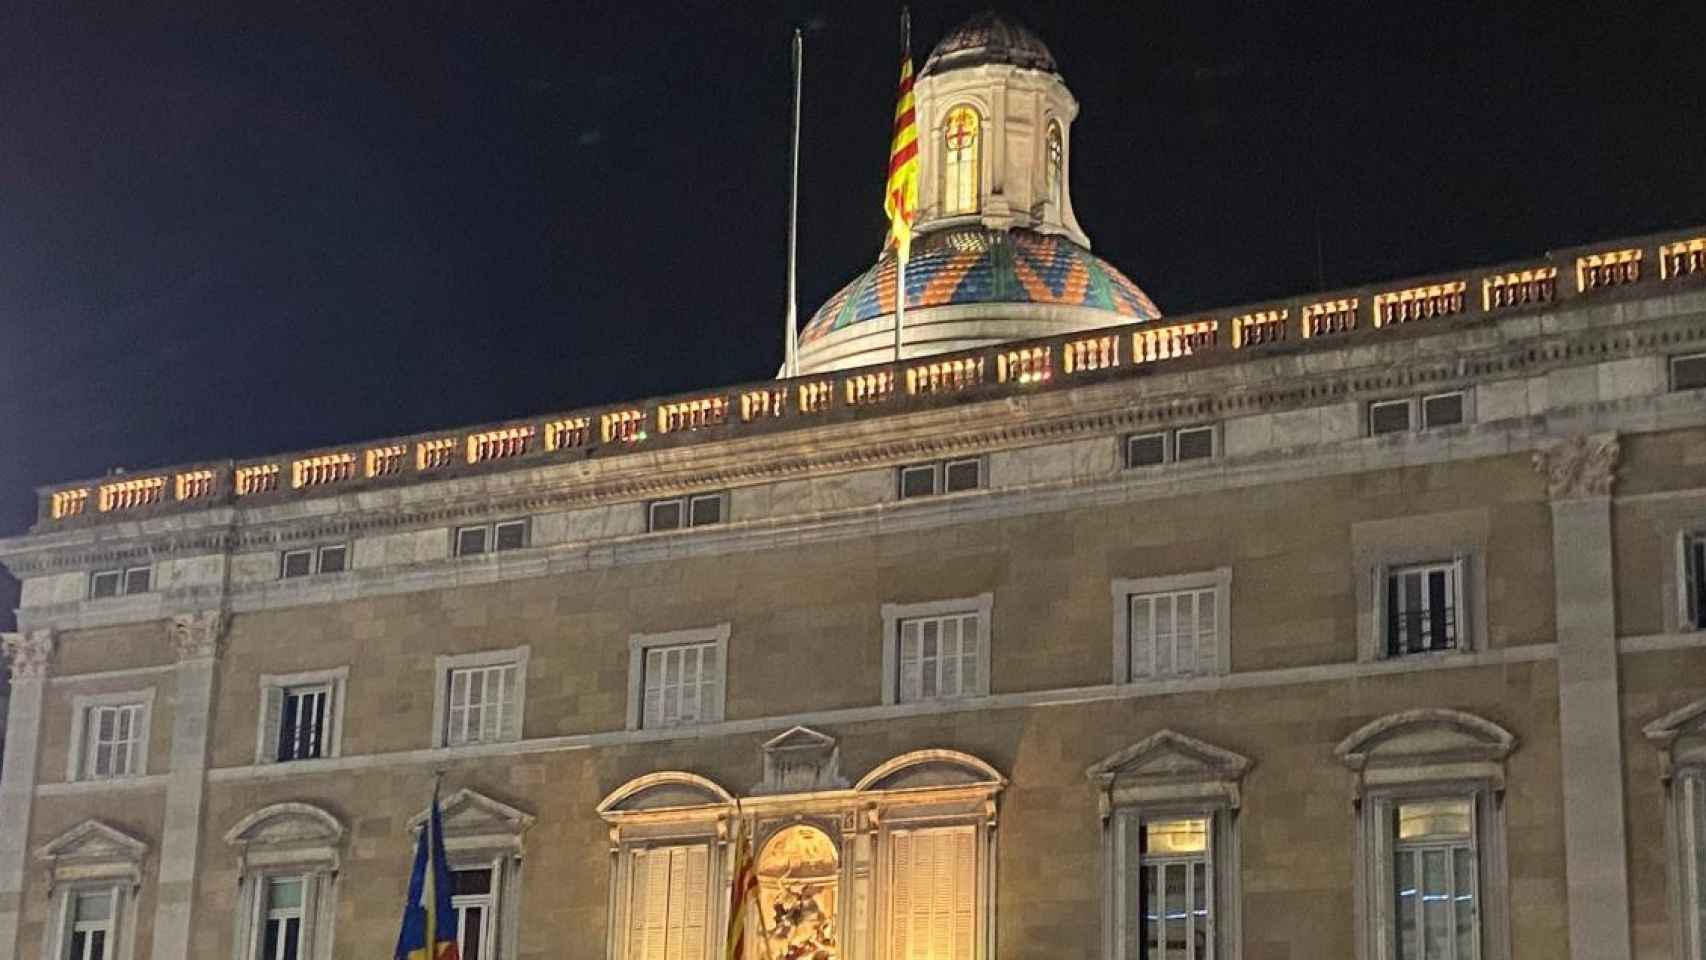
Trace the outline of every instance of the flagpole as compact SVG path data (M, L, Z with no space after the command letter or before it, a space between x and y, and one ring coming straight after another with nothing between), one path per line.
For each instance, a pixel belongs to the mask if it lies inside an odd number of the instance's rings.
M803 64L803 39L801 29L795 28L792 46L792 59L794 87L791 174L789 201L787 304L785 323L785 344L784 377L798 376L797 336L797 223L801 137L801 107Z
M911 226L902 219L902 228L906 231L908 243L904 245L897 242L896 251L897 267L894 354L894 361L898 364L902 358L903 331L905 316L906 292L905 277ZM909 8L903 5L901 13L901 27L903 46L903 58L910 58L910 19Z

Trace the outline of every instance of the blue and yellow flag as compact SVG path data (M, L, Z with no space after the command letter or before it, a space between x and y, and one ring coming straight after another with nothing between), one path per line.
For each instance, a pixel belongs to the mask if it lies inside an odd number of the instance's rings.
M457 941L457 920L452 905L452 888L450 872L446 859L438 791L435 784L429 819L419 837L394 960L459 960Z

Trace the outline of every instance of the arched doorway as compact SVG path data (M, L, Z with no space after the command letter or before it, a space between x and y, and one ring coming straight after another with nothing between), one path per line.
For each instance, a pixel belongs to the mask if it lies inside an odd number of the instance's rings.
M757 863L760 909L759 920L772 960L838 960L841 956L838 923L840 859L834 841L819 828L808 825L792 825L777 832L765 844Z

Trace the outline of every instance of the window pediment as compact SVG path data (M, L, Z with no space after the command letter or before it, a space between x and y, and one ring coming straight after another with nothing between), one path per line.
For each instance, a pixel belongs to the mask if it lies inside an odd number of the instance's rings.
M50 887L64 881L93 879L126 880L134 886L141 883L141 865L149 850L147 843L105 823L90 818L42 845L36 851L35 856L49 865Z
M225 842L239 848L240 862L245 872L249 866L294 865L335 870L338 864L338 851L346 831L340 820L319 806L301 802L288 802L267 806L244 817L224 835Z
M519 854L522 834L534 823L535 817L469 788L460 788L441 801L440 808L447 850L487 851L508 850ZM419 832L430 816L430 806L411 818L408 829L412 833Z
M1240 781L1251 765L1251 760L1237 753L1166 728L1103 759L1086 770L1086 777L1103 789L1104 817L1112 806L1137 803L1148 804L1210 800L1235 809L1240 803Z
M752 789L753 795L769 795L845 789L849 784L839 771L839 752L836 739L821 732L797 725L762 744L764 780Z
M1391 714L1366 724L1343 740L1335 749L1335 755L1360 778L1358 787L1455 778L1487 780L1497 789L1503 789L1503 762L1516 747L1516 737L1495 723L1475 715L1447 709L1419 709Z
M853 789L863 792L924 789L963 786L991 786L998 789L1006 785L1006 779L991 765L969 754L945 749L931 749L910 752L884 762L860 779Z
M689 810L695 808L733 806L735 798L718 784L702 776L682 771L663 771L644 775L629 781L613 791L595 809L608 820L626 814Z
M1706 764L1706 698L1689 704L1651 722L1643 728L1644 735L1653 745L1661 750L1661 774L1668 779L1679 766Z

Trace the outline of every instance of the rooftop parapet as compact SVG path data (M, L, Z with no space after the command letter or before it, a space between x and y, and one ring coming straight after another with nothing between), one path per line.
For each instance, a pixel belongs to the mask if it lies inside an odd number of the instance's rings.
M1145 375L1184 365L1235 362L1245 357L1315 351L1472 325L1524 310L1554 309L1574 301L1632 299L1706 284L1706 227L1563 250L1528 260L1271 301L781 381L765 381L443 431L253 458L163 467L38 488L38 533L219 506L268 504L366 489L785 431Z

